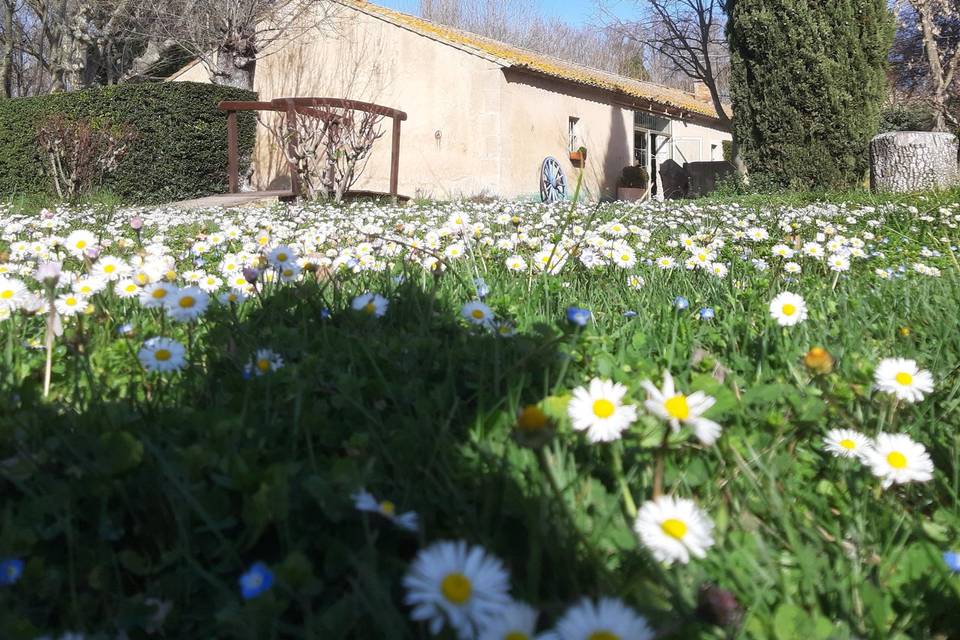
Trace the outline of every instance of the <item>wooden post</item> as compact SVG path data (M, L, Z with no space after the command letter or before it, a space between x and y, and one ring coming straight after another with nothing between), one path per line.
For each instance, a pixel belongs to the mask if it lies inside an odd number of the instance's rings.
M291 176L291 190L293 198L298 198L301 194L301 188L297 165L294 159L298 143L297 124L297 115L296 108L292 101L288 100L286 114L287 120L288 142L288 153Z
M227 122L228 169L228 173L229 193L237 193L239 189L238 137L237 112L232 110L228 111Z
M392 140L391 163L390 186L390 192L394 204L398 203L398 184L401 122L400 118L394 115L392 119L393 121Z

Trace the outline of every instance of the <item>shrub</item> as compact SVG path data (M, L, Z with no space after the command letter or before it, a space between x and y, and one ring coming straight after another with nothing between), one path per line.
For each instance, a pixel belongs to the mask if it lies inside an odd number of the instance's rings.
M902 131L932 131L934 126L934 118L929 108L922 105L910 104L899 104L885 107L881 113L879 133Z
M37 142L49 166L49 172L59 197L73 200L78 196L88 194L95 184L102 184L103 179L115 171L132 142L136 139L136 133L129 127L91 119L75 120L59 115L54 115L41 122L38 131Z
M881 103L887 92L885 68L893 31L893 20L885 0L837 0L827 3L806 0L738 0L730 3L729 37L731 50L733 107L736 129L751 176L767 174L776 185L797 189L850 187L862 182L868 167L868 143L878 130Z
M623 170L619 186L625 188L646 188L649 182L649 175L645 168L641 166L626 166Z
M226 114L216 108L221 100L253 100L255 93L222 86L180 82L170 83L123 85L90 89L76 92L10 100L0 102L0 178L0 196L52 193L54 185L45 172L45 153L38 144L39 129L50 117L58 115L75 121L102 122L136 131L137 137L112 172L104 178L102 186L128 201L148 203L169 201L227 191ZM239 114L239 137L241 157L250 156L255 134L256 118L251 114Z

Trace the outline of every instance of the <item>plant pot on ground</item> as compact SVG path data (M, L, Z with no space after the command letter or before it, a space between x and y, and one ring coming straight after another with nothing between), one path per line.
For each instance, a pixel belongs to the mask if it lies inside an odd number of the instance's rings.
M618 183L617 195L617 199L631 202L645 199L648 194L649 188L649 175L644 167L640 166L628 166L623 169L622 175Z

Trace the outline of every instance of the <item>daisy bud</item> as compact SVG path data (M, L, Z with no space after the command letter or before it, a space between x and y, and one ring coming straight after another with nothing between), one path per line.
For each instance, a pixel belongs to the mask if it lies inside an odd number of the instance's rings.
M707 583L700 586L698 594L698 602L697 615L705 621L723 628L732 629L738 628L743 618L744 612L743 608L732 593L715 585Z
M138 232L142 229L144 224L143 219L139 216L133 216L129 222L130 228L137 232Z
M250 267L246 267L242 270L245 280L250 284L257 284L260 274L259 270Z
M56 285L60 278L62 268L60 262L48 262L40 264L35 275L36 280L41 282L48 286L52 286Z
M553 434L553 426L550 419L539 406L532 404L521 408L518 412L515 426L516 430L515 435L519 444L532 448L537 448L548 442Z
M834 364L834 360L830 353L825 349L821 347L812 347L804 357L804 363L806 367L816 374L821 375L827 375L833 371Z

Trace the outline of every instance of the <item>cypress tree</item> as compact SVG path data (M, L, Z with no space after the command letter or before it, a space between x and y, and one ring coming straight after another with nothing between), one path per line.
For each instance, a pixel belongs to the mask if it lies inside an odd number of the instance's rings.
M869 166L868 143L878 129L882 102L887 92L886 63L894 32L894 20L885 0L729 0L728 32L731 54L734 124L752 180L772 186L799 189L822 188L844 188L862 184Z

